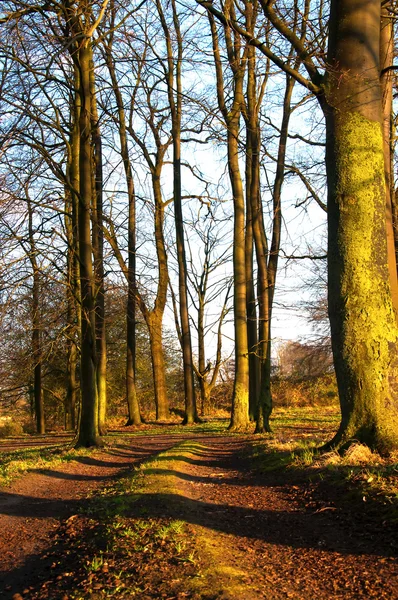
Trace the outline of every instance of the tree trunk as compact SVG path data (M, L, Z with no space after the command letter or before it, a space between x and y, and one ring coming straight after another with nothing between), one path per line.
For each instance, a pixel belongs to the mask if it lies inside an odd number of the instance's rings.
M128 411L128 419L126 425L140 425L142 421L139 404L137 398L135 372L136 374L136 223L135 196L131 171L129 163L125 166L128 188L129 205L128 230L128 274L127 321L127 336L126 340L127 344L126 369L126 392Z
M396 229L396 216L394 212L394 186L393 163L393 132L394 128L393 117L393 73L391 69L394 59L394 36L392 20L392 16L384 4L381 12L380 43L380 75L383 121L384 149L384 158L386 182L386 218L388 261L393 304L398 319L398 291L397 268L398 236Z
M371 0L364 4L359 0L332 0L331 7L328 63L330 67L325 83L326 106L324 104L327 132L326 160L328 181L328 239L329 311L334 359L342 414L341 424L335 437L329 445L338 446L355 439L381 451L388 451L398 446L398 411L397 386L398 333L391 296L387 255L385 210L386 193L380 80L379 76L380 4L379 0Z
M41 331L39 299L39 275L37 269L33 272L33 293L32 316L33 325L32 340L32 351L34 366L34 402L36 421L36 425L37 433L41 434L45 434L45 427L44 406L42 388L42 358L41 335Z
M182 209L181 170L181 127L182 105L182 77L181 73L183 56L182 39L176 5L174 0L172 0L173 21L177 46L177 58L174 58L170 32L166 22L160 2L157 2L158 10L166 41L168 69L166 78L172 125L173 149L173 182L176 240L178 267L181 337L184 377L185 409L184 424L191 424L198 421L195 392L193 368L192 347L188 307L187 270Z
M32 291L32 346L33 368L34 392L34 405L36 421L36 428L38 434L45 434L45 427L44 406L42 388L42 341L41 328L40 305L40 273L37 258L37 253L34 234L33 223L33 211L30 199L27 193L29 232L28 230L30 252L29 256L32 268L32 276L33 280Z
M251 205L251 183L252 161L251 135L247 128L246 143L246 227L245 243L246 265L246 284L247 288L246 299L247 330L248 334L249 366L249 416L251 421L256 421L258 396L260 387L260 375L258 350L258 326L253 268L254 267L253 244L252 210Z
M245 200L239 162L239 126L242 107L244 102L243 85L247 59L247 47L241 54L241 38L236 32L233 40L231 35L233 31L226 22L224 26L224 31L230 68L233 74L233 100L230 109L226 106L223 67L220 52L217 29L214 22L214 18L209 14L209 19L212 36L213 51L215 64L218 105L227 127L227 144L229 176L232 190L234 211L233 242L234 309L235 353L235 372L230 429L245 429L249 422L249 356L246 311L247 290L246 285L245 207ZM227 17L235 16L233 3L229 1L224 5Z
M96 352L95 303L94 299L95 281L93 272L91 230L92 180L91 113L90 71L92 67L91 58L92 54L88 46L89 42L85 40L79 48L77 57L80 70L80 81L79 92L81 100L80 123L80 147L79 168L80 178L79 217L78 221L79 229L79 242L80 276L82 310L81 333L81 416L77 446L95 446L100 445L98 421L98 400L96 374Z
M67 386L65 402L65 430L75 430L76 393L77 386L76 377L77 353L76 338L76 318L75 300L73 295L74 285L74 255L72 217L71 196L70 190L66 190L65 215L65 227L68 246L67 253L67 281L66 292L67 314Z
M142 423L136 388L136 270L136 201L133 176L128 149L125 113L122 96L116 75L112 52L112 39L108 45L104 45L106 62L112 82L112 89L115 96L118 117L117 124L119 134L120 148L126 180L129 212L128 217L128 250L127 283L128 289L126 319L127 323L126 342L127 349L126 356L126 394L128 413L128 419L125 425L138 425Z
M246 312L246 276L245 253L245 216L243 187L239 168L238 147L239 121L230 122L228 128L228 164L233 196L234 210L233 257L234 291L235 354L235 374L230 429L234 430L248 427L249 419L249 369Z
M156 411L156 421L166 420L170 418L165 373L165 365L163 345L162 334L162 315L158 316L152 314L147 322L150 336L150 344L152 363L154 388Z
M65 226L68 245L67 264L67 297L68 345L67 372L67 388L65 404L65 427L72 430L76 430L76 408L79 400L76 373L78 356L77 339L78 333L81 329L81 306L79 285L80 277L78 223L79 186L80 134L79 125L81 105L79 90L80 73L78 68L74 64L74 83L76 88L71 109L72 117L72 126L70 140L70 153L68 157L67 174L68 187L66 194Z
M102 155L102 143L97 106L94 72L94 68L90 70L91 116L91 127L93 162L93 179L94 187L92 214L92 240L94 260L94 271L96 287L95 292L95 305L96 349L97 365L96 369L98 402L98 423L100 434L105 433L106 427L107 395L106 379L107 363L106 334L105 307L105 296L103 250L103 178Z

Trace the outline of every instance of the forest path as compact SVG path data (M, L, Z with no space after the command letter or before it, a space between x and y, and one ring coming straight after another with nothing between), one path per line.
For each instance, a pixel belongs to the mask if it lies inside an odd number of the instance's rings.
M36 595L37 581L51 575L54 556L50 551L60 524L77 513L89 494L122 475L128 475L137 464L160 452L175 447L172 452L156 461L150 469L148 489L143 488L141 502L145 507L148 518L185 520L196 549L199 586L192 588L193 576L183 592L167 594L149 586L146 594L135 594L134 598L192 598L250 600L257 598L306 600L335 599L398 599L398 567L393 555L396 548L393 529L360 511L354 503L352 512L339 489L322 489L303 472L269 471L260 475L251 471L246 451L250 441L240 436L182 435L150 435L126 439L121 443L87 456L77 456L74 460L44 470L28 473L0 492L0 598L11 598L17 592L28 598L67 599L56 588L56 569L53 574L54 585ZM173 486L163 489L155 484L167 479ZM77 573L82 558L77 547L75 560ZM150 563L150 570L155 571L158 565ZM86 598L103 598L99 593ZM175 446L185 439L183 446Z
M129 473L139 463L173 446L176 442L181 440L181 435L157 435L157 436L134 437L134 442L129 441L96 451L89 456L79 455L69 462L64 462L41 469L33 469L14 481L10 486L0 487L0 598L12 598L14 593L22 591L44 571L50 567L43 558L46 550L50 548L60 523L78 512L80 506L91 492L106 485L114 479ZM8 451L42 446L45 439L47 443L65 441L62 437L53 436L21 444L16 441L6 444L0 448Z
M260 475L251 472L243 439L218 438L174 462L174 475L178 494L184 501L178 502L179 516L191 524L210 557L210 569L221 584L219 593L221 598L251 599L255 598L308 600L325 599L398 599L397 531L393 524L383 523L358 510L357 504L350 507L343 490L329 487L321 493L322 483L312 483L306 474L271 471Z

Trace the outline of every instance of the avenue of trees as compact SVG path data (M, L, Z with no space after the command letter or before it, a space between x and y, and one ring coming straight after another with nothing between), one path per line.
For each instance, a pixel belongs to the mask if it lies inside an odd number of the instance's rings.
M279 263L286 255L290 204L327 224L327 246L314 254L308 239L307 260L327 257L328 303L332 350L342 416L339 430L326 447L339 447L355 439L386 453L398 447L398 310L396 202L394 144L395 2L377 0L188 0L146 0L138 3L125 0L2 0L0 11L0 251L1 403L20 395L32 403L38 432L44 434L51 398L62 405L65 428L77 431L77 446L100 445L115 398L113 390L122 388L126 424L142 424L142 394L150 379L157 421L170 418L170 394L174 379L183 402L184 424L199 422L197 403L204 410L229 356L225 340L233 325L234 348L231 429L269 432L272 409L272 329ZM327 353L318 353L330 371ZM176 374L182 361L182 381Z

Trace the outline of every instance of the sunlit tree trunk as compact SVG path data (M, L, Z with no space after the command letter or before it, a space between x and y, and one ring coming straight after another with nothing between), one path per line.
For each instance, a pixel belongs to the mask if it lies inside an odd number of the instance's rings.
M386 218L388 261L393 302L398 319L398 293L397 270L398 238L393 168L394 125L393 118L393 73L392 69L394 58L394 43L393 16L389 11L389 5L383 4L381 11L380 46L380 77L383 119L384 153L386 184Z
M181 128L182 106L182 61L183 57L182 38L175 1L171 0L174 30L177 47L177 56L174 57L170 31L166 21L161 3L157 0L157 7L166 42L167 54L167 68L166 79L172 125L173 163L173 183L177 257L178 262L179 294L181 337L183 360L185 403L185 414L183 422L188 425L198 421L194 382L191 334L190 330L188 306L187 267L182 206L181 169Z
M102 143L97 106L94 74L94 70L90 70L91 116L91 126L93 161L93 169L92 173L94 182L92 216L92 240L94 259L94 273L96 285L95 292L95 316L96 338L96 355L97 363L96 368L98 403L98 423L100 434L104 433L106 429L107 391L107 383L106 378L107 366L105 303L105 294L103 245L104 241L103 228L103 179L102 156ZM91 63L94 63L91 56Z
M379 63L380 39L380 1L372 0L365 3L358 0L333 0L331 6L328 62L330 66L325 83L327 140L326 159L328 180L329 304L333 351L342 415L341 425L331 445L339 445L354 439L385 452L398 446L398 404L397 387L398 333L392 301L387 256L385 208L386 196L382 108Z
M110 75L117 108L117 126L119 134L120 149L126 181L128 201L128 250L127 273L127 287L128 285L126 319L127 323L126 336L126 394L128 414L126 425L140 425L142 421L137 395L136 384L136 296L137 292L136 285L136 201L133 176L128 147L126 125L126 119L122 96L115 70L114 60L112 54L112 44L113 38L111 34L108 45L104 44L105 58Z
M243 87L247 56L247 49L243 50L239 34L234 35L228 25L224 26L229 64L233 74L233 100L229 109L226 104L223 71L217 30L213 17L209 15L216 72L216 80L218 104L227 127L227 144L228 168L232 191L234 211L233 240L234 309L235 351L235 372L230 430L246 428L249 422L249 361L246 307L247 292L246 283L245 209L245 198L240 170L239 157L239 129L241 113L244 99L243 94ZM227 15L234 14L232 2L228 2L225 6Z
M156 412L156 420L160 421L169 419L169 408L167 396L167 391L165 373L165 362L163 345L162 326L163 315L153 313L148 316L148 321L147 321L150 338L150 346L152 362L152 368L155 398Z

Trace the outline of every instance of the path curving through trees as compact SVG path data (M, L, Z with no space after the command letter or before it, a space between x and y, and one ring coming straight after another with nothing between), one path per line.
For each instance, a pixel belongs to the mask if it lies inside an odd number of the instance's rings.
M148 518L171 518L186 521L196 547L198 562L195 566L207 580L214 593L188 591L169 595L174 598L217 598L247 600L258 598L307 600L368 598L372 599L398 598L398 570L396 560L397 547L392 524L379 523L349 504L339 491L296 472L274 471L258 474L251 471L247 456L248 439L239 436L161 435L127 438L113 446L47 469L29 472L0 491L0 598L69 598L37 582L50 580L53 567L63 556L55 558L51 550L54 538L61 525L76 514L86 498L118 477L128 474L138 463L175 446L183 439L195 441L184 450L175 449L170 463L158 459L151 470L151 477L160 478L165 474L173 479L173 490L160 495L150 490L143 499ZM148 586L147 593L134 596L141 599L165 597Z

